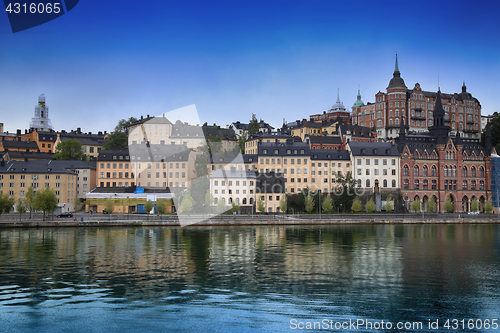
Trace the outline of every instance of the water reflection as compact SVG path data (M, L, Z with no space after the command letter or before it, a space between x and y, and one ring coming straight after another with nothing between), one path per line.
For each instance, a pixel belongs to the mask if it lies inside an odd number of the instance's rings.
M291 226L192 228L115 228L0 229L0 320L14 313L20 314L19 320L26 320L23 313L27 311L38 329L39 315L48 309L59 309L56 318L70 312L75 319L80 309L104 312L113 309L112 321L125 315L120 311L135 310L133 317L140 315L135 324L141 323L148 318L169 319L169 325L188 330L203 327L203 323L217 321L230 330L254 329L288 330L290 318L315 319L370 318L374 320L423 320L442 318L491 318L500 304L498 297L500 272L499 241L500 231L497 225L343 225L302 227ZM180 321L175 313L197 319L189 324ZM62 325L48 320L47 325ZM214 317L214 308L221 316Z

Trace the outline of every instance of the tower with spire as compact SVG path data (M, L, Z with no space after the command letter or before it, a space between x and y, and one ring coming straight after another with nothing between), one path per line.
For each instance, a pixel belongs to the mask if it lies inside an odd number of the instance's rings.
M49 118L49 111L48 106L46 106L44 94L41 94L38 99L38 104L35 108L34 116L30 123L30 129L40 131L54 131L54 129Z

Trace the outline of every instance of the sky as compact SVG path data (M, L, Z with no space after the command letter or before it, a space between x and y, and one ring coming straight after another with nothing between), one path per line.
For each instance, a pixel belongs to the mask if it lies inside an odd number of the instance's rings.
M355 101L359 85L363 102L373 102L375 93L385 90L392 76L397 52L401 75L410 90L418 82L424 90L436 91L439 86L444 93L460 92L464 80L470 93L480 101L483 115L500 111L498 104L500 68L500 1L322 1L310 0L198 1L182 0L119 1L81 0L77 6L57 19L25 31L12 33L6 11L0 14L0 120L8 132L28 129L40 94L44 93L52 124L57 131L81 128L83 132L112 131L120 119L150 115L154 116L194 104L201 122L225 126L235 121L248 122L253 114L278 128L284 120L291 122L327 110L335 103L339 89L340 99L349 110Z

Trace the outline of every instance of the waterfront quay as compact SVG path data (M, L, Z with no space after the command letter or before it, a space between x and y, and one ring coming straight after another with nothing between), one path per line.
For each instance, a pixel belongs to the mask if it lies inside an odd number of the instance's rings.
M500 217L496 214L479 214L475 215L465 214L344 214L315 214L289 215L276 214L266 215L234 215L206 216L194 215L190 217L183 216L183 221L182 225L191 227L206 226L287 225L324 225L347 224L496 224L500 223ZM123 214L116 214L106 215L81 213L69 218L59 218L50 216L43 220L42 216L35 215L33 219L28 216L20 217L16 214L5 214L0 217L0 228L23 227L108 227L131 226L181 226L177 216L163 215Z

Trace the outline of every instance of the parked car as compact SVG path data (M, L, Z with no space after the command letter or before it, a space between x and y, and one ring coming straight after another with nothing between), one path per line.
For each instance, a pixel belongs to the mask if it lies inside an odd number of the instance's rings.
M109 213L105 208L103 211L103 214L109 214Z
M469 211L468 214L471 215L478 215L479 213L479 211Z
M66 213L61 213L56 215L56 217L73 217L73 213L68 212Z

